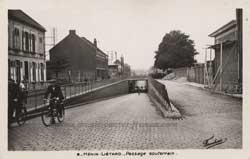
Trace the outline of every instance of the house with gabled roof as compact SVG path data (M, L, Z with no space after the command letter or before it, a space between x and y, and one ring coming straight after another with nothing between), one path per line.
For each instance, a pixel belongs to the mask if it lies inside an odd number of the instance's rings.
M17 82L25 81L29 85L38 85L46 81L46 73L45 50L45 35L46 29L35 20L21 10L14 10L10 9L12 10L8 10L8 77L12 79Z
M73 81L77 82L89 80L99 80L103 79L108 78L108 56L102 50L97 47L97 42L95 38L93 43L84 37L81 37L77 35L75 30L70 30L68 35L62 40L52 48L49 51L50 57L50 61L48 64L48 70L50 78L56 78L63 79L67 81ZM60 67L62 64L61 68L54 69L49 65L56 65Z

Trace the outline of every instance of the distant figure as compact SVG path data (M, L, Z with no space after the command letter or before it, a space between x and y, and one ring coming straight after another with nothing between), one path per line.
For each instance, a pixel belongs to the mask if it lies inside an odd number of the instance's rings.
M145 90L144 89L143 85L142 87L141 85L141 91Z
M136 87L138 94L139 95L140 95L140 91L141 91L139 86L136 86Z

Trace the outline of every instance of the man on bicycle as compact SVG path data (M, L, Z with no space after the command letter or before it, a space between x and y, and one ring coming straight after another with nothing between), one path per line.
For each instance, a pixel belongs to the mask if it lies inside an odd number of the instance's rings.
M52 105L51 101L52 102L51 100L56 99L58 99L60 104L59 104L57 108L60 115L62 115L62 106L63 108L62 102L64 99L64 97L62 93L60 85L56 82L58 81L52 81L55 83L51 83L53 84L49 86L46 92L44 97L46 101L47 99L48 101L48 97L50 94L49 100L50 98L50 103L49 105L50 109Z

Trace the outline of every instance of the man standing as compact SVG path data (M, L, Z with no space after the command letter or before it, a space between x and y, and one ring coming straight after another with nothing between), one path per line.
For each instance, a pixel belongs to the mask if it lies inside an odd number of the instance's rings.
M13 79L8 79L8 121L10 124L13 119L13 113L16 108L17 108L17 104L19 97L19 88L18 86Z

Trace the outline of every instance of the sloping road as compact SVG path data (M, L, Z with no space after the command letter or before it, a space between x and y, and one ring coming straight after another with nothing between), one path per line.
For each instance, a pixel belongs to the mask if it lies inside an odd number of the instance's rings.
M200 149L204 148L202 144L203 140L209 137L213 134L218 135L215 137L227 137L229 141L214 148L241 148L241 117L239 108L234 108L240 106L239 102L233 103L229 100L227 105L233 105L228 107L223 106L218 107L211 101L212 106L205 108L207 104L203 106L195 104L199 99L200 90L192 87L187 87L182 85L168 84L169 89L173 89L173 91L169 91L170 98L183 105L183 110L187 111L184 120L178 120L164 119L157 110L146 94L130 94L74 108L67 109L66 120L62 123L57 124L50 127L43 127L40 117L30 120L24 125L20 127L13 127L9 129L8 137L9 145L9 150L80 150L125 149L133 150L134 149L179 149L196 148ZM218 108L219 112L213 112L212 108ZM193 95L188 91L192 90ZM217 103L220 105L225 103ZM190 101L194 102L192 105Z
M223 95L210 92L203 89L180 82L169 81L163 80L158 80L166 86L169 96L171 100L183 114L187 128L194 129L210 136L214 135L218 139L228 138L224 144L216 146L216 148L242 148L242 101L243 100Z

